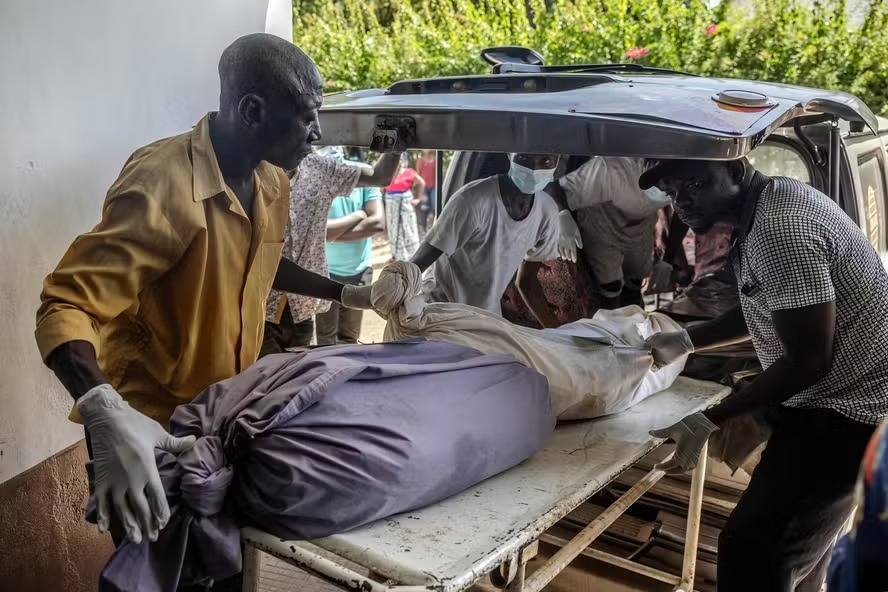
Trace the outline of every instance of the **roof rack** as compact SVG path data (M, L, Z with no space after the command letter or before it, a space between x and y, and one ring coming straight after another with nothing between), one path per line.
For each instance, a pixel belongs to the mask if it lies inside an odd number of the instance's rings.
M652 67L631 63L558 65L546 66L542 55L529 48L518 46L499 46L482 49L480 53L482 59L492 65L492 74L521 73L527 74L546 73L581 73L585 72L604 73L667 74L671 75L692 76L696 75L681 71Z
M697 77L697 75L681 71L640 65L628 63L560 65L549 66L513 63L503 63L493 67L493 74L520 73L611 73L618 74L622 73L672 75Z

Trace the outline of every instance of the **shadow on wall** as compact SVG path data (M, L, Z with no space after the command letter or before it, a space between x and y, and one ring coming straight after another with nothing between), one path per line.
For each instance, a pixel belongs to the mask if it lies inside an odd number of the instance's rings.
M99 573L114 549L110 536L98 534L95 526L84 521L83 512L87 497L87 482L85 466L88 458L83 440L4 484L0 496L0 564L0 590L15 592L95 592Z

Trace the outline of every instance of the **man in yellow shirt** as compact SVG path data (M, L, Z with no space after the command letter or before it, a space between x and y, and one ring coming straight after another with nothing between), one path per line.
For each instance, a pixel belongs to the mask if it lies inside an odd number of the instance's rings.
M317 117L322 98L320 74L312 61L292 43L270 35L256 34L240 38L224 51L218 67L221 81L220 110L201 119L192 131L145 146L133 153L105 198L101 221L93 230L78 237L45 282L37 318L36 338L42 356L77 402L71 418L83 420L94 463L99 529L108 530L112 508L131 541L155 540L170 514L154 461L155 447L182 453L194 440L173 437L164 429L175 406L189 401L207 386L242 371L256 360L262 341L266 298L271 288L349 303L354 289L309 272L280 257L288 211L289 183L285 170L295 170L322 135Z

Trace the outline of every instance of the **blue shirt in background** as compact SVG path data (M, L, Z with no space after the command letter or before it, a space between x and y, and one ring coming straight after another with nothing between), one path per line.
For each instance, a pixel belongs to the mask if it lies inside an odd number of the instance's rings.
M326 251L329 273L340 276L355 276L371 266L372 238L368 238L352 242L326 242ZM362 209L367 202L381 199L381 192L379 188L356 188L347 196L336 197L332 202L327 219L340 218Z

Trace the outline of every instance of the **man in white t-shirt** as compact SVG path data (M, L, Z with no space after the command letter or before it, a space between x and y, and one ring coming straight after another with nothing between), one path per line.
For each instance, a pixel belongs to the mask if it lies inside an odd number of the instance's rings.
M512 154L509 173L474 181L461 188L449 201L411 261L424 271L433 265L435 287L430 295L431 300L467 304L501 315L500 301L505 290L517 271L516 286L530 309L544 327L553 327L559 324L537 281L537 274L542 262L558 258L560 234L558 205L543 189L552 182L559 157L555 155Z
M641 305L641 281L651 273L657 212L670 203L670 198L654 186L647 191L639 189L637 180L645 170L645 159L606 156L595 156L574 171L560 178L554 189L563 191L567 206L575 212L584 247L583 254L598 282L604 308L614 308L631 304Z

